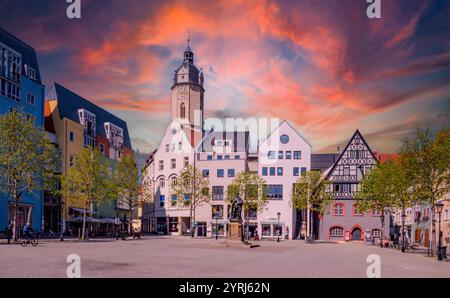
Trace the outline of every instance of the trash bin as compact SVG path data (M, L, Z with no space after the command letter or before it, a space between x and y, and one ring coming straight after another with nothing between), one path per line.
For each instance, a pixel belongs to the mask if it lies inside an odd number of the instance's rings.
M126 231L122 231L121 234L121 238L122 240L126 240L127 239L127 235Z

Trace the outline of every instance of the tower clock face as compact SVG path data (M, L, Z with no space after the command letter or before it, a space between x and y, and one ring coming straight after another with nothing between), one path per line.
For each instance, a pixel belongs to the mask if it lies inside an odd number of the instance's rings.
M183 100L187 100L188 98L189 91L189 87L187 86L180 86L177 91L177 96L178 100L182 101Z

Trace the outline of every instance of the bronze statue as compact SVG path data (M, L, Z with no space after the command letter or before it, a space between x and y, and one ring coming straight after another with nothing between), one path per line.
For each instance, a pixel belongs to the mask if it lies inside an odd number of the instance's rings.
M231 213L230 220L240 220L243 218L241 218L243 202L242 198L241 198L238 196L236 196L233 200L231 207Z

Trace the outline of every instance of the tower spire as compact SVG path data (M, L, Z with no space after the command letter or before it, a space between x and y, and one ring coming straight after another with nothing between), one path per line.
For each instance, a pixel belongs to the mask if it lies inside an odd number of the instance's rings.
M187 47L184 53L184 62L189 62L187 63L193 64L194 55L190 47L190 40L191 42L190 34L190 30L188 30L187 41Z

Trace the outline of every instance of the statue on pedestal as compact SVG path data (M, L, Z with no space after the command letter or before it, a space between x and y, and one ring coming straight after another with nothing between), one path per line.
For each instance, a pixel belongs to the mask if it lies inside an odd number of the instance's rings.
M231 207L231 210L230 221L241 221L242 219L242 213L243 199L238 196L236 196L233 200Z

